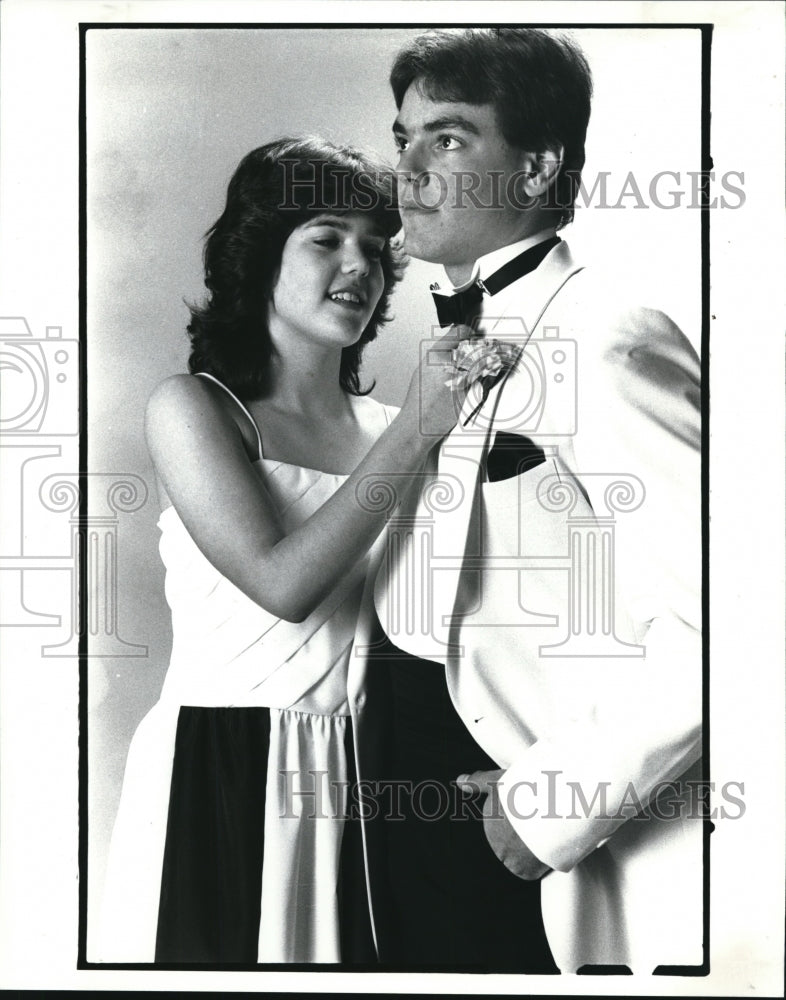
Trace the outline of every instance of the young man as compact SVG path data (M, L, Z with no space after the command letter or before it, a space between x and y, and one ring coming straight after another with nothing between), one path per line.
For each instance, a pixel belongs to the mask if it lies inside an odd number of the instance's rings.
M400 202L408 253L444 265L454 295L435 295L444 322L475 322L480 334L517 345L516 366L494 384L484 402L470 392L456 428L434 453L419 497L412 497L392 526L386 560L376 582L374 604L383 635L369 635L366 708L356 712L360 777L386 776L402 793L380 805L385 822L366 824L370 888L380 958L395 963L532 972L573 971L587 964L622 965L649 975L657 965L698 964L702 960L701 825L685 796L699 771L701 735L699 363L687 340L664 314L623 304L619 289L576 263L556 233L572 220L590 111L591 81L585 58L573 42L539 29L466 29L426 33L400 52L393 67ZM375 769L367 746L373 729L385 754ZM455 781L469 798L455 801Z

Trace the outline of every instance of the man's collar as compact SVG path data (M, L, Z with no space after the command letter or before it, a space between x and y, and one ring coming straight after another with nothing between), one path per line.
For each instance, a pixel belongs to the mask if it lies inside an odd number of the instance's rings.
M521 240L483 255L476 260L471 276L465 283L452 288L453 293L462 291L470 287L478 278L484 279L495 272L524 251L533 247L556 234L556 227L548 227Z

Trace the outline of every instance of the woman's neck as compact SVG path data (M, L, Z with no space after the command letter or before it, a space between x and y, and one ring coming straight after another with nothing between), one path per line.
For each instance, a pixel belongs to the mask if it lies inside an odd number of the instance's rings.
M270 389L265 398L278 409L292 413L330 416L340 413L347 407L347 397L339 382L341 359L341 351L300 351L286 357L274 349L270 364Z

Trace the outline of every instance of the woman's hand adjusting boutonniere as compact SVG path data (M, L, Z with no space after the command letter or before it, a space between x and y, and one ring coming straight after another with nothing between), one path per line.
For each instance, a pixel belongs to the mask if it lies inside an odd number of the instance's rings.
M520 354L520 348L516 346L480 336L475 335L468 339L461 340L453 351L453 366L447 384L450 388L460 389L467 393L473 386L480 385L481 397L479 402L464 422L465 426L477 414L485 402L492 387L510 370L514 367Z
M403 408L405 415L414 415L421 433L426 437L441 438L450 433L457 422L467 393L467 386L460 381L453 381L456 355L474 334L473 328L462 325L453 325L442 335L424 344L425 349L420 365L412 376Z
M498 784L504 773L504 769L489 771L480 771L467 775L460 775L456 780L458 787L466 794L486 796L483 808L484 831L489 844L497 857L513 875L528 881L537 880L549 871L549 867L533 854L516 832L503 810L501 806L498 788Z

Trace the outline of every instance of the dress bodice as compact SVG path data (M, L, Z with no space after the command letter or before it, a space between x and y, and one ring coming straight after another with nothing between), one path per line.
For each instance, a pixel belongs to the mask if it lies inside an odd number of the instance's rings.
M173 641L172 656L161 698L182 704L294 708L321 714L349 714L346 692L346 674L369 555L357 563L306 620L295 624L276 617L248 598L203 556L173 506L166 508L159 519L161 534L159 550L166 569L165 594L172 613ZM260 457L254 464L277 509L285 531L293 531L318 510L349 477ZM364 399L364 412L381 433L389 421L389 410L381 404Z

